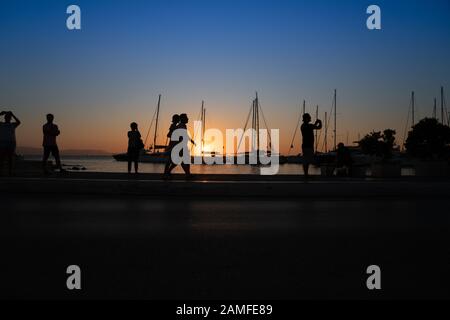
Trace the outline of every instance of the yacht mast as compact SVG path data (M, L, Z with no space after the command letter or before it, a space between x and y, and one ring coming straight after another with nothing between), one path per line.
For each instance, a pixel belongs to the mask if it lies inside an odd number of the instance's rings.
M327 116L328 118L328 114L329 113L325 112L325 140L324 142L325 148L324 152L327 153L328 151L328 120Z
M445 124L444 109L444 89L442 85L441 87L441 120L442 124L446 125Z
M337 91L335 88L334 93L334 149L336 152L337 148Z
M156 152L156 145L157 137L158 127L159 117L160 109L161 97L161 93L158 98L157 112L156 119L155 129L154 136L153 147L153 151Z
M318 130L315 130L315 153L317 153L318 149L318 143L319 145L318 136ZM319 107L317 104L316 109L316 113L315 118L316 118L315 120L317 121L319 117Z
M205 121L206 123L205 116L206 112L204 106L204 102L202 99L201 114L202 131L201 134L201 153L203 154L204 148L204 144L205 126Z
M256 148L256 134L255 129L256 123L256 119L255 114L256 116L255 107L256 101L257 100L253 99L252 106L252 150L250 151L254 152Z
M255 108L256 116L255 114L256 127L257 145L257 150L255 151L259 152L260 146L260 138L259 131L260 127L259 116L259 102L258 93L256 92Z

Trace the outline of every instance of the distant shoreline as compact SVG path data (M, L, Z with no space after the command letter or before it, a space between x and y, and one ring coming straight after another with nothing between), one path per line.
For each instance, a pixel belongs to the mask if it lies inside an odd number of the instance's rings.
M61 157L70 158L111 158L112 156L112 154L67 154L63 152L61 152ZM19 155L25 158L25 159L30 158L38 158L42 156L42 154L21 154Z
M102 150L88 149L60 149L61 156L66 157L70 156L77 157L111 157L114 153ZM18 146L16 152L17 154L26 157L32 157L41 156L43 152L43 149L39 147L22 147Z

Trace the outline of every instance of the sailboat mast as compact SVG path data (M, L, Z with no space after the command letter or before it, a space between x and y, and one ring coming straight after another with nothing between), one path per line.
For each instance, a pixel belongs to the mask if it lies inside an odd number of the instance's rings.
M260 146L260 138L259 131L260 127L259 116L259 102L258 93L256 92L255 108L256 114L256 126L257 144L257 152L259 152Z
M328 118L328 114L329 113L325 112L325 140L324 142L325 148L324 152L327 153L328 151L328 120L327 116Z
M159 117L160 109L161 97L161 93L158 98L157 112L156 119L155 129L154 138L153 147L153 151L156 152L156 147L157 135L158 129Z
M305 115L306 111L306 102L307 101L303 100L303 115Z
M318 137L318 132L316 129L315 134L315 153L317 153L318 149L318 142L319 144ZM319 107L317 104L316 109L316 121L318 120L319 116Z
M203 126L202 139L203 147L204 149L205 142L204 142L206 123L206 110L203 106ZM203 150L202 151L203 153Z
M442 124L445 124L444 117L444 89L442 85L441 88L441 120Z
M252 103L252 152L254 152L256 148L256 116L255 118L256 114L255 108L256 100L254 99Z
M334 93L334 150L337 150L337 91L335 88Z
M415 124L415 93L416 92L412 91L412 98L411 96L412 102L412 126L416 125Z
M200 120L202 124L201 139L201 152L203 155L204 143L204 122L205 124L204 115L205 115L204 110L204 102L202 99L201 112L201 116L200 114L201 119Z

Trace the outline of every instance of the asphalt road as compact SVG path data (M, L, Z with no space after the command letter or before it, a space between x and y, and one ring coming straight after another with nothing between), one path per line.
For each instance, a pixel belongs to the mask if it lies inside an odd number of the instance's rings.
M218 198L156 198L140 196L33 195L2 193L0 197L2 207L0 216L1 264L0 298L55 299L101 298L150 299L321 299L371 298L376 299L407 298L450 298L450 234L449 199L344 199L312 199L308 200L257 198L224 199ZM74 292L66 289L66 268L70 265L80 265L82 272L82 290ZM382 291L369 291L366 286L366 268L371 265L380 265L382 274Z

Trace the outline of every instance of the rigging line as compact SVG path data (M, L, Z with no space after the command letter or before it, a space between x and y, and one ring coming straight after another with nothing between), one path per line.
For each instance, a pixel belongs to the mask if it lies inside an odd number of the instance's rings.
M291 143L290 148L288 154L289 156L290 154L290 153L294 147L294 144L295 140L300 124L300 119L297 123Z
M450 124L450 114L448 112L446 101L445 95L443 95L443 100L444 108L447 120L447 126L449 126Z
M260 108L263 120L264 123L268 132L269 140L269 144L271 149L272 142L271 139L271 134L265 118L263 110L260 103L259 104L259 108Z
M330 113L326 122L327 122L325 127L327 132L329 132L330 124L331 124L332 112L330 112ZM327 140L327 136L325 136L323 142L322 147L323 151L325 148L326 142L327 144L326 138ZM320 138L322 134L322 133L321 131L320 134Z
M296 127L294 133L291 143L290 148L288 152L288 155L290 155L290 153L294 147L295 138L297 134L298 130L299 129L302 115L302 112L300 112Z
M201 121L201 115L202 111L200 111L199 114L196 119L199 120L200 119ZM196 129L198 130L194 132L194 141L196 137L198 132L199 128Z
M332 104L328 119L329 120L325 119L327 123L326 128L327 133L331 122L331 119L333 115L333 110L336 108L335 103L335 99L333 96L332 103ZM322 148L323 149L325 149L325 146L327 142L325 141L327 138L327 136L325 136L323 141ZM320 141L322 134L322 132L320 132ZM334 134L336 135L336 131Z
M253 106L253 102L252 105L250 108L250 110L245 124L244 131L243 135L242 135L239 143L238 146L236 153L240 150L240 145L241 147L242 140L244 137L245 133L247 129L248 123L250 119L250 116L252 112Z
M406 124L404 132L403 139L402 147L404 147L404 146L406 142L407 136L407 132L409 123L409 119L411 114L412 105L410 101L410 104L408 108L408 113L407 117Z
M194 130L194 135L193 140L196 141L197 134L200 128L196 128L198 129L195 131ZM198 120L199 119L201 120L202 109L199 113L199 115L196 119ZM195 145L191 145L191 153L192 153L194 146ZM202 125L203 127L203 122Z
M324 120L327 120L326 127L326 131L328 132L329 127L331 120L332 114L334 107L333 105L332 106L328 117L328 121L327 119ZM324 137L324 140L322 145L322 149L325 149L325 145L326 143L325 139L328 137ZM319 142L322 136L322 129L321 132L319 134ZM334 100L333 103L331 103L334 104Z
M415 117L416 121L415 121L416 123L411 124L414 125L418 123L417 119L421 119L422 118L421 115L420 111L421 111L418 106L416 97L414 101L415 109Z
M150 135L151 130L153 126L153 124L155 121L156 116L157 112L157 110L155 110L155 112L151 121L150 126L148 130L144 144L145 145L147 145L148 139Z
M446 116L445 118L446 118L445 120L447 121L447 125L450 125L450 114L449 114L447 109L445 96L443 94L442 98L443 102L442 102L443 104Z

